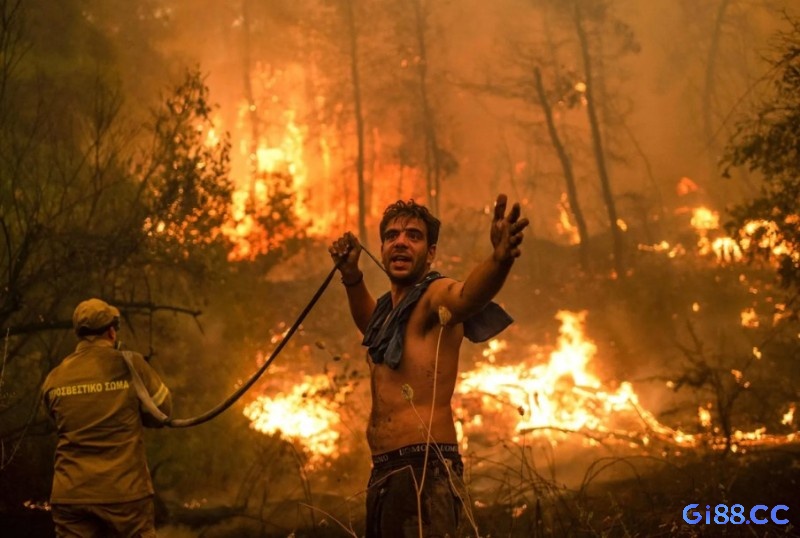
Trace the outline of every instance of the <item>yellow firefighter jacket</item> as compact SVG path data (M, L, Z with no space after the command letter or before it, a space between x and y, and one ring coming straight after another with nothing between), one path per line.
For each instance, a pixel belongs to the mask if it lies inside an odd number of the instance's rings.
M131 379L131 374L120 351L114 349L111 341L106 339L80 340L75 352L64 359L62 363L50 372L43 385L43 399L46 408L56 423L58 439L55 455L54 476L51 497L52 504L116 503L137 500L153 494L153 487L146 460L140 404ZM156 405L168 415L171 411L171 395L157 374L141 355L133 353L132 362Z

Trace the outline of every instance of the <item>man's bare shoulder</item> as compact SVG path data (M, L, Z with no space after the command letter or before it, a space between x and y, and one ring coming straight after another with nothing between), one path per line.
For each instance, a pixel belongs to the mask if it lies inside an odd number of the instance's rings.
M431 282L427 291L423 297L432 298L438 295L451 292L454 286L455 286L461 283L459 281L449 277L441 277Z
M437 314L438 307L444 305L446 302L445 298L448 294L453 293L453 288L461 283L453 278L446 277L442 277L431 282L426 292L422 295L419 306L430 314Z

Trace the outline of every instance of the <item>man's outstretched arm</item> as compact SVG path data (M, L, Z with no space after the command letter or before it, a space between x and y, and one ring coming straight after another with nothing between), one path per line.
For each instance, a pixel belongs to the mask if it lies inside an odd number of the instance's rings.
M497 196L490 232L492 252L489 257L473 269L463 282L447 280L438 285L431 287L430 305L435 310L444 305L452 313L452 323L461 322L482 309L501 289L515 260L521 253L520 246L523 240L523 231L529 224L528 218L520 218L521 211L519 204L515 203L506 215L507 197L503 193Z
M351 232L348 232L333 242L329 248L332 260L337 264L347 293L349 306L351 315L357 327L364 334L377 303L370 293L363 279L363 274L358 265L361 250L361 246L358 240Z

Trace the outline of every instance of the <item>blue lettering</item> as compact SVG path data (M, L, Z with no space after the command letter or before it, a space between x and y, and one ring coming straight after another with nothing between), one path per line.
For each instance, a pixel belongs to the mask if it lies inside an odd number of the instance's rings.
M714 524L726 524L729 522L728 509L727 505L723 504L719 504L715 506Z
M762 519L758 517L758 512L762 510L766 511L769 507L765 505L756 505L751 508L750 513L750 519L754 524L761 525L768 523L769 520L766 518Z
M694 509L694 508L698 507L698 504L689 504L684 508L683 513L683 519L687 524L693 525L699 523L702 519L702 515L696 511L690 512L689 511ZM691 521L686 513L690 513L692 517Z
M776 513L780 511L788 511L789 507L785 505L776 505L772 510L770 515L773 523L782 525L790 523L788 519L777 519Z
M730 517L729 522L733 524L743 524L746 519L744 515L744 506L740 504L734 504L730 510Z

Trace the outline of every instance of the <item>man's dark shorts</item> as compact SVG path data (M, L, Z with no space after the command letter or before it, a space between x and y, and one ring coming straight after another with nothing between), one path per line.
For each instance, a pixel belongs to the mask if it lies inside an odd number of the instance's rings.
M425 443L406 447L373 457L373 467L367 491L367 518L366 538L419 538L419 519L421 515L424 538L456 538L463 513L463 503L468 502L463 484L463 464L456 445L446 444L430 445L422 492L418 502L417 490L422 480L425 463Z
M146 497L139 500L122 503L98 504L52 504L52 516L55 526L57 538L105 538L114 537L137 538L156 538L156 533L154 523L154 506L152 497Z

